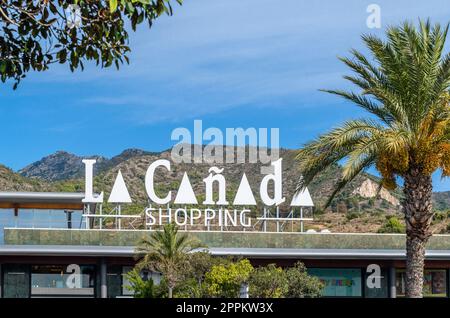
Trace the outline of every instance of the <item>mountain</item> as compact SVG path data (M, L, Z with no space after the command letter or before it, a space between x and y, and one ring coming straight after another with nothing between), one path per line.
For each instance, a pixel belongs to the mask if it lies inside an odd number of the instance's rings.
M0 191L50 191L51 186L42 180L36 179L32 179L24 177L19 174L14 172L10 169L0 164Z
M132 148L124 150L121 154L115 156L110 159L99 162L97 164L99 171L105 171L129 159L146 155L156 155L159 153L157 152L149 152L144 150L133 148Z
M449 209L450 205L450 191L446 191L444 192L434 192L433 195L433 205L436 210L444 210Z
M95 155L91 156L78 156L74 154L63 151L58 151L55 153L45 157L40 160L29 165L20 170L19 173L23 176L29 178L39 179L47 181L60 181L74 179L83 177L84 173L84 165L81 160L87 158L98 160L94 168L94 173L105 171L133 157L136 157L151 153L138 149L127 149L120 154L109 159L102 156Z
M64 151L56 151L58 152L45 157L40 160L29 165L20 170L19 173L24 177L49 181L54 181L71 179L81 177L83 173L84 166L82 162L83 157L80 157ZM103 157L94 156L99 162L104 161Z

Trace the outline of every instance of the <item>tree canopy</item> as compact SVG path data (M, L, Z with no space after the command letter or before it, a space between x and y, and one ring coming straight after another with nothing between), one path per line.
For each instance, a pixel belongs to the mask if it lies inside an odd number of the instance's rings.
M0 76L3 83L11 79L14 83L14 90L29 71L47 71L52 63L68 64L72 72L76 69L83 70L85 61L93 61L102 67L109 67L113 65L118 69L122 63L129 63L128 53L130 52L128 31L128 22L132 31L136 30L137 25L146 22L150 28L154 20L164 13L171 15L172 11L171 1L182 4L182 0L77 0L70 1L61 0L0 0Z
M137 267L141 269L146 268L152 271L162 273L168 285L169 298L172 298L172 293L177 284L183 279L189 266L187 254L200 246L198 242L187 235L178 233L178 229L175 223L165 224L162 231L156 231L152 233L149 239L145 238L141 240L136 248L136 256L139 260Z
M396 177L404 177L414 168L418 168L424 175L429 175L437 169L441 169L444 176L450 176L450 53L444 52L449 26L433 25L428 21L420 21L418 28L409 22L387 29L385 41L375 36L363 35L362 39L372 55L367 57L357 50L351 50L352 57L340 59L355 73L343 77L359 88L359 92L336 90L323 90L342 97L365 110L368 116L364 118L349 121L308 143L300 150L297 157L302 168L303 177L298 188L308 185L319 172L331 165L344 161L342 178L330 199L364 169L375 166L382 176L382 185L388 189L396 188Z

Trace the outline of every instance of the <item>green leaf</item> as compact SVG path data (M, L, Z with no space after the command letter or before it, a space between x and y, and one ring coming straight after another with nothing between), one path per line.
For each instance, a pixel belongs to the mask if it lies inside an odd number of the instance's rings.
M116 11L118 5L118 1L116 0L109 0L110 6L110 12L112 13Z
M130 2L126 2L126 7L129 13L133 13L135 10L135 9L132 3Z
M7 65L7 62L5 61L1 61L0 64L0 73L3 73L1 74L5 73Z

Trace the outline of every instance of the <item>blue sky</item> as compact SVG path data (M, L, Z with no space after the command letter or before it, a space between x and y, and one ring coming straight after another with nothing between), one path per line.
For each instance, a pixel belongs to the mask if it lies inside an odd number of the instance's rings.
M341 77L349 71L337 60L337 56L345 56L350 48L362 49L360 35L365 32L382 35L384 27L404 20L431 17L433 21L448 22L450 14L448 0L413 1L409 0L340 0L283 0L186 0L182 7L175 5L175 16L160 18L150 30L142 25L136 33L131 34L131 65L123 67L120 71L99 69L91 65L83 72L70 73L67 66L56 65L46 73L30 74L15 91L4 85L0 89L1 142L3 151L0 156L0 162L16 170L57 150L64 150L81 155L99 154L110 157L127 148L134 147L157 151L171 147L170 133L176 127L193 128L193 119L202 119L205 127L255 127L280 128L280 142L283 147L296 148L306 141L347 119L364 115L359 109L334 96L319 92L319 88L349 88ZM382 29L367 29L367 5L375 3L381 7ZM435 177L436 190L450 190L450 181L441 181Z

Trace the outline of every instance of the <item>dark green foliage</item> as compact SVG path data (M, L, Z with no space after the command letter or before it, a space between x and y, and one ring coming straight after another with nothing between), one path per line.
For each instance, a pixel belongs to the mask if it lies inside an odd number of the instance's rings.
M448 216L447 212L439 211L438 211L434 213L432 223L434 224L442 222L446 220Z
M74 2L62 0L46 0L42 1L22 0L1 0L0 5L0 76L3 83L12 78L15 89L20 81L30 71L46 71L52 63L68 64L71 71L78 69L83 70L85 61L93 61L102 67L108 67L113 65L117 68L125 62L130 62L127 54L130 50L128 44L129 38L125 26L128 20L132 29L136 30L137 25L147 21L149 28L155 19L164 13L172 14L170 0L112 0L95 1L83 0L75 1L81 16L81 25L74 27L70 27L71 12L70 7ZM179 4L182 0L176 0Z
M378 231L378 233L405 233L405 226L397 217L393 216L387 216L385 222Z
M137 268L146 269L163 274L167 282L169 299L172 298L173 290L179 282L183 280L189 268L188 253L197 248L199 244L185 234L179 234L177 226L173 223L169 223L164 226L162 231L153 231L149 239L143 237L136 248L136 256L139 260Z
M279 298L283 296L287 291L288 283L287 279L286 274L281 267L278 267L274 264L269 264L268 266L256 268L251 274L248 282L249 286L249 293L250 297L255 298Z
M356 212L349 212L351 213L347 213L346 216L347 221L349 221L357 218L360 217L360 213Z
M287 280L288 284L287 286L287 290L284 296L290 298L314 298L322 296L322 291L324 287L323 283L316 277L310 276L307 272L307 270L303 263L297 262L294 267L291 267L285 270Z
M151 278L147 280L143 280L140 274L141 273L139 269L136 268L126 274L126 276L130 282L130 286L127 286L128 289L134 292L134 298L156 298L156 291L153 280Z

